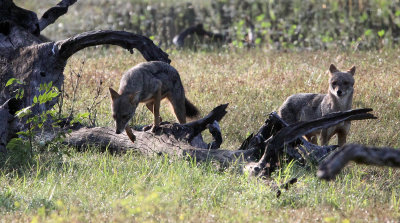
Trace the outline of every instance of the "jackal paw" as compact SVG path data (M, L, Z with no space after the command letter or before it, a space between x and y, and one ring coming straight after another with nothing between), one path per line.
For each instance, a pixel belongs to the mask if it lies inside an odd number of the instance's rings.
M148 131L149 130L154 133L159 129L159 126L156 126L153 124L149 125L148 125L144 127L143 128L144 131Z
M151 129L151 132L154 133L159 129L159 126L153 125Z
M154 125L145 125L147 126L143 126L142 130L145 131L147 131L153 128L151 127Z

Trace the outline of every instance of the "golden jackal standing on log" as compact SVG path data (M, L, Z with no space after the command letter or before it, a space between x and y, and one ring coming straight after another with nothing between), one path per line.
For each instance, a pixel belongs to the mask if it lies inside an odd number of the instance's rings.
M305 93L295 94L287 98L280 108L279 110L279 114L289 125L299 121L306 121L319 118L330 113L350 110L352 107L353 92L355 68L354 66L345 72L340 72L332 63L329 68L330 74L328 94L319 94ZM319 131L313 132L307 135L306 138L314 144L317 144L317 136L320 135L320 141L321 145L326 145L331 137L336 134L338 135L338 145L341 146L346 143L346 138L350 128L350 122L345 122L333 127Z
M196 117L199 113L198 109L186 98L183 86L179 74L176 69L167 63L158 61L152 61L139 64L126 72L123 76L120 82L119 91L117 92L111 88L109 88L111 94L112 104L112 112L116 125L116 133L119 134L126 128L128 122L132 118L139 103L145 103L147 107L154 115L154 124L152 128L152 132L160 124L161 120L160 113L159 115L160 102L163 98L167 98L171 104L177 119L181 124L186 123L186 117Z

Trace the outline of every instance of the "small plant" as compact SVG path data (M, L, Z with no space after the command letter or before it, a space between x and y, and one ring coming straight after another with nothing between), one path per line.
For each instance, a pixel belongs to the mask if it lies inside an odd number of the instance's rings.
M45 84L40 84L39 91L42 92L39 96L34 96L32 105L27 107L20 110L16 113L16 117L22 119L27 127L27 129L23 131L18 132L19 138L14 138L8 143L7 148L10 150L20 150L25 155L28 150L31 158L33 154L33 140L34 134L36 129L41 129L46 122L48 121L48 117L54 117L55 115L54 110L45 111L38 115L32 115L32 108L38 105L46 103L52 100L57 97L59 93L58 89L52 86L52 82ZM7 82L6 86L12 85L14 82L20 85L24 84L20 81L15 79L11 79ZM16 95L17 100L23 98L23 91L20 87Z
M7 148L10 153L11 160L9 159L13 166L33 159L35 153L34 151L36 147L39 151L45 148L53 148L53 151L63 153L65 152L59 150L59 146L49 146L49 143L46 143L44 139L35 140L36 133L41 130L43 135L45 127L56 127L61 119L55 109L50 109L37 114L32 113L34 107L50 102L55 99L60 95L60 91L50 82L48 83L40 84L39 90L40 94L38 96L34 96L33 101L31 105L16 112L16 117L19 118L26 128L16 134L20 137L12 138L7 145ZM65 132L61 131L57 131L52 137L51 144L55 145L62 141L65 136ZM23 85L24 83L19 80L12 78L7 82L6 87L14 85ZM22 99L24 95L23 87L16 90L16 99ZM71 122L71 124L78 122L80 122L83 118L88 117L85 114L76 116Z

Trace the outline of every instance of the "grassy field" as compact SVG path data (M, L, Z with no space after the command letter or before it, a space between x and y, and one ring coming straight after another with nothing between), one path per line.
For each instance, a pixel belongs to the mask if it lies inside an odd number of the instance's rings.
M88 221L125 222L303 222L317 221L322 222L400 222L400 171L396 169L349 165L334 182L321 181L315 175L315 168L308 169L289 164L266 181L256 179L240 173L236 169L221 170L210 163L202 164L165 157L146 158L136 154L113 155L96 152L96 147L80 154L71 148L61 148L70 151L71 156L44 153L40 154L31 162L13 170L0 167L0 222L84 222ZM247 135L258 130L269 113L276 110L288 95L299 92L327 92L328 65L333 62L340 69L350 68L353 64L357 66L354 104L353 108L372 107L378 120L353 122L349 142L380 146L400 147L399 129L400 113L400 81L399 77L400 63L398 50L366 52L319 51L309 52L274 52L258 50L233 50L229 52L201 52L169 51L172 64L179 71L189 99L200 108L203 115L220 103L230 103L227 116L220 122L224 141L221 148L236 149ZM125 70L143 61L139 52L132 55L122 49L101 47L83 51L71 58L66 68L64 113L70 112L73 95L71 84L76 83L77 73L81 75L74 105L74 112L85 112L94 99L96 87L101 90L96 101L100 103L91 110L98 113L96 124L102 126L113 126L107 87L118 88L120 77ZM132 124L140 125L152 122L150 113L141 104ZM293 177L297 177L299 182L276 198L276 186ZM166 120L174 120L166 103L162 103L161 116ZM101 78L102 85L97 84Z

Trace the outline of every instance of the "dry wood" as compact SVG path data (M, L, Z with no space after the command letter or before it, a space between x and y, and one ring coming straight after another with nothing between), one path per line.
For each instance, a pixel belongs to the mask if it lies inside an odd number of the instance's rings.
M204 30L203 24L199 24L192 26L184 30L173 38L173 42L176 46L181 47L183 47L185 38L189 36L190 35L196 34L198 36L203 37L207 37L212 40L216 42L222 42L226 40L226 36L221 34L211 32Z
M13 98L8 100L4 103L4 104L0 106L0 127L7 130L8 129L13 129L15 124L16 124L15 121L14 116L17 111L18 104L19 102L17 99ZM6 148L7 143L11 138L17 136L13 133L15 132L5 131L0 131L0 151L1 153L5 153L7 151Z
M145 155L166 154L181 157L190 157L194 158L198 161L203 161L212 160L220 163L226 165L233 163L248 164L246 168L250 169L254 175L261 176L268 176L279 166L280 158L284 155L292 159L301 160L303 156L296 147L303 143L303 145L308 155L315 158L316 162L320 160L333 150L336 146L321 147L316 145L308 144L302 142L302 132L312 131L319 128L325 128L336 124L346 120L354 120L374 118L374 116L367 113L372 109L362 109L336 113L315 121L305 122L285 127L285 124L276 113L271 113L266 121L256 134L246 139L239 149L234 151L220 149L216 150L205 149L192 143L193 139L213 123L220 120L226 113L226 105L221 105L217 107L205 117L196 121L182 125L178 124L162 123L155 133L148 131L134 131L136 138L135 143L132 143L127 135L116 135L111 128L102 128L82 129L72 133L67 139L68 143L80 148L90 145L95 145L103 150L107 148L111 151L118 152L135 151ZM220 130L217 134L213 134L214 138L214 142L209 143L208 149L216 141L220 140Z
M332 113L321 118L309 121L299 122L281 129L278 133L269 139L268 139L266 148L263 156L257 164L249 167L253 175L258 176L269 176L280 164L280 157L282 157L285 147L288 148L290 143L295 142L300 137L314 131L321 129L330 127L338 124L344 121L358 120L369 119L375 119L376 117L368 113L373 110L368 108L366 109L358 109L342 112Z
M0 0L0 33L6 36L11 32L12 26L16 25L19 26L27 32L36 36L39 36L40 32L37 15L33 12L16 6L12 0Z
M199 162L208 161L213 160L223 164L231 164L231 163L244 160L248 152L243 150L239 151L223 150L217 150L201 149L192 146L186 141L180 138L177 139L173 133L173 131L185 131L183 125L177 124L161 124L159 129L155 134L150 131L134 131L136 138L135 143L132 143L128 136L125 133L117 135L113 129L106 127L84 128L73 132L68 136L67 141L70 145L74 146L83 150L88 146L93 145L103 150L106 149L113 152L122 152L133 151L148 156L167 154L181 158L192 158Z
M147 61L163 61L167 63L172 62L168 58L168 54L163 51L153 43L153 41L148 38L144 36L139 35L123 31L102 30L100 31L92 31L83 33L62 41L57 41L54 45L52 52L61 58L67 59L72 55L78 51L84 48L92 46L108 44L116 45L124 48L128 50L133 54L133 48L136 48L143 56Z
M39 25L40 31L44 30L47 26L55 22L58 18L68 12L68 7L75 3L76 3L77 0L61 0L56 6L49 9L44 13L42 17L39 21Z
M11 121L12 117L13 116L9 113L8 102L10 101L6 101L3 105L0 106L0 126L3 128L8 129L9 127L9 121ZM6 152L6 147L8 140L8 132L6 131L1 131L0 134L0 152L2 152L2 153Z
M201 132L206 129L208 125L220 120L226 113L227 104L216 107L205 117L199 120L185 124L179 124L161 123L154 133L150 131L133 131L136 139L134 144L126 134L115 134L114 129L103 127L90 128L85 128L72 132L66 139L67 143L80 149L83 149L88 146L93 145L103 150L107 149L113 152L122 152L133 151L144 155L151 156L155 155L166 154L182 158L184 157L194 159L199 162L212 160L226 165L237 162L252 161L251 159L255 149L249 150L239 150L235 151L227 150L205 149L199 148L191 145L191 141Z
M361 164L381 166L396 167L400 167L400 149L387 148L367 147L363 145L349 144L344 146L338 151L329 156L327 159L322 162L317 173L318 177L327 180L333 180L340 171L351 161Z

